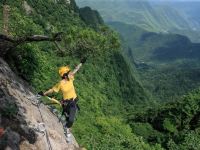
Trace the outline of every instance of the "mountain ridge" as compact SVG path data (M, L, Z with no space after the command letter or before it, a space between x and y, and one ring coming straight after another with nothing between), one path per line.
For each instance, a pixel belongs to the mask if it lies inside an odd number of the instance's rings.
M136 1L129 1L129 0L121 2L122 1L117 1L114 3L110 3L108 0L107 2L97 1L98 5L93 3L92 1L86 0L84 1L77 1L80 6L89 5L98 10L99 10L106 22L113 21L118 21L130 24L134 24L143 28L151 31L164 32L168 32L169 29L173 27L181 30L185 28L189 28L188 24L178 13L175 9L165 7L153 8L148 1L140 1L142 2ZM111 10L117 13L110 13L110 17L108 17L109 15L108 10ZM120 16L116 17L113 15L118 15L118 12ZM101 7L102 4L106 8ZM113 20L109 19L110 18L112 18L113 16ZM165 10L170 9L170 10L167 11ZM131 19L131 15L132 17L133 15L132 20ZM174 17L176 18L172 18L172 16ZM127 17L127 21L125 20Z
M162 103L164 103L167 101L172 101L176 100L180 96L191 91L192 90L196 89L200 86L199 84L200 78L198 77L199 73L199 53L200 43L193 43L186 37L181 35L173 34L168 34L149 32L136 26L122 23L120 22L113 22L108 24L121 34L121 40L123 43L124 50L124 54L128 59L133 68L136 68L136 73L139 73L139 80L145 88L150 93L151 93L153 98Z
M95 3L91 0L87 0L81 1L79 0L77 1L80 6L84 6L88 5L98 10L101 14L105 21L106 22L117 21L135 25L149 31L155 32L160 33L158 32L167 33L175 33L188 36L191 40L195 42L199 42L200 36L198 29L198 20L194 20L199 17L192 12L198 12L198 5L195 6L196 9L192 10L193 3L187 2L186 7L183 2L172 2L164 2L154 1L156 2L146 1L117 1L113 2L109 1L98 1ZM195 3L200 4L200 1ZM179 3L181 4L179 7Z

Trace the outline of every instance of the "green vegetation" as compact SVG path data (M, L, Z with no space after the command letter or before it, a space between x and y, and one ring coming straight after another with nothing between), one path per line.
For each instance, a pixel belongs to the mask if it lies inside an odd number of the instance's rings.
M34 87L37 91L49 89L60 80L58 73L58 67L69 64L72 69L79 62L81 57L88 56L88 61L76 76L75 85L79 98L79 104L81 109L73 128L73 132L78 142L81 145L89 149L142 149L156 150L161 149L160 145L151 146L143 141L142 138L136 136L131 130L130 126L126 123L127 119L127 115L129 111L139 110L142 105L150 103L146 93L142 87L135 79L128 64L121 53L119 39L116 33L103 24L96 20L87 25L89 17L79 17L87 14L79 14L79 10L73 2L73 6L66 4L64 0L56 3L50 0L46 1L40 0L36 2L31 0L26 1L31 8L31 12L27 12L22 1L10 1L9 2L11 9L9 21L10 34L13 36L22 36L39 34L51 36L52 33L63 32L62 41L58 43L60 50L53 43L47 42L27 43L9 51L5 57L7 61L14 70ZM95 17L96 12L92 16L99 19L98 15ZM58 99L61 95L55 95ZM137 102L140 104L136 106Z
M62 41L58 43L59 48L52 42L47 42L27 43L9 51L5 58L15 72L32 85L36 91L45 90L50 88L60 80L58 73L58 67L68 64L72 68L79 63L80 58L87 56L88 61L76 76L75 85L78 94L81 110L78 114L77 119L73 127L73 132L79 144L89 149L109 150L128 149L135 150L190 149L199 149L199 121L200 107L199 109L200 89L180 98L180 96L200 85L194 83L199 81L199 65L193 65L199 60L194 58L199 55L198 51L199 45L191 43L187 38L179 35L171 35L151 33L145 31L137 27L133 27L129 25L122 25L118 23L115 27L120 29L124 43L123 47L126 51L122 51L118 35L103 23L103 21L98 13L88 7L79 9L74 0L72 0L70 5L64 0L57 1L49 0L45 1L39 0L36 2L32 0L27 0L27 4L31 7L31 11L27 11L23 1L17 0L10 0L9 4L11 8L10 17L10 35L15 36L22 36L39 34L52 36L53 33L59 32L63 32ZM152 55L157 48L158 52L160 47L165 47L164 52L169 54L165 61L161 55ZM155 100L172 101L161 106L156 103ZM15 107L11 107L6 110L8 116L15 112ZM190 56L188 53L188 49L193 50ZM183 55L188 55L187 60L183 59ZM61 98L60 95L54 95L57 99ZM177 51L184 48L181 52ZM174 68L170 67L175 64ZM176 78L180 79L175 82Z
M0 110L1 115L8 118L13 118L11 117L15 116L18 111L18 109L16 105L12 103L8 102L10 103L8 103L3 107L4 108Z
M144 139L151 143L160 143L164 147L168 149L178 149L185 150L190 149L195 150L199 149L199 135L200 123L199 125L200 117L199 118L200 110L200 106L199 108L200 100L200 90L196 90L183 97L177 101L172 103L168 103L163 106L156 109L154 108L148 110L140 114L133 118L131 116L129 121L134 132L139 135L143 134L142 135Z
M122 37L126 47L129 46L130 48L126 48L126 54L128 54L130 49L132 53L133 53L135 61L158 64L161 63L167 63L177 61L184 59L198 59L200 55L199 50L200 44L196 43L192 43L187 37L181 35L175 34L168 34L149 32L138 27L133 25L130 25L119 22L111 22L108 24L121 34Z
M148 1L128 0L120 1L122 0L117 0L113 1L109 0L95 0L97 1L89 0L79 0L77 1L80 6L89 6L98 10L102 15L106 22L117 21L138 26L149 31L163 32L167 32L173 29L180 29L178 30L190 29L189 25L185 18L184 18L173 8L166 5L162 6L156 6L152 7L150 3Z
M77 0L78 5L83 7L84 6L89 6L98 10L102 16L105 22L122 22L128 24L134 25L148 31L160 33L174 33L188 36L193 42L199 42L200 33L199 26L199 22L200 22L198 13L200 6L200 2L196 1L156 1L141 0L143 1L135 0L123 0L125 1L117 0L114 1L110 0Z
M146 31L133 25L129 25L118 22L112 22L108 24L121 34L121 38L124 46L124 52L127 57L131 63L134 70L136 67L139 74L139 79L144 87L146 89L152 94L153 98L159 101L164 102L169 101L173 101L178 98L182 95L200 86L199 81L200 81L199 72L199 60L200 54L199 52L200 44L196 43L192 43L188 38L180 35L174 34L161 34Z
M192 62L186 62L182 64L184 65L179 65L173 64L175 65L164 66L156 68L144 69L140 69L139 72L141 76L142 82L145 88L149 90L156 98L157 99L162 102L171 101L173 101L177 99L182 95L191 91L194 89L197 89L200 85L199 70L199 66L194 66L194 63L197 63L196 62L190 63Z
M172 150L177 149L185 150L190 149L194 150L199 149L199 127L200 129L199 119L200 110L199 108L200 90L196 90L186 95L185 94L194 89L199 89L199 54L197 49L199 49L199 44L192 43L185 37L178 35L160 34L148 32L132 25L127 25L119 22L109 23L113 28L120 32L123 43L124 41L125 54L134 67L131 68L137 68L140 80L142 84L152 95L154 99L161 101L160 106L154 107L135 114L129 114L129 120L128 122L135 134L143 137L145 142L152 144L158 143L162 145L163 148ZM159 50L161 55L155 55ZM164 101L167 104L163 104Z
M87 25L92 27L95 28L100 25L103 25L104 23L104 22L99 13L97 12L99 11L93 10L89 7L83 7L85 8L80 8L80 17L84 20Z

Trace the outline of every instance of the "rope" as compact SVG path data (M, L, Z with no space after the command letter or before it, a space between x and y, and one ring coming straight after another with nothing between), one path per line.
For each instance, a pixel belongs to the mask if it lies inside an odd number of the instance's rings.
M38 109L42 120L42 122L44 122L44 119L41 112L40 107L40 102L39 98L41 98L41 96L37 94L37 95L33 97L29 97L29 98L31 101L33 105L37 106ZM45 124L43 123L38 124L42 126L41 127L42 129L39 128L39 126L37 127L36 131L42 133L44 133L46 135L46 139L49 147L49 150L52 150L52 146L50 142L48 134L45 127ZM63 126L64 133L67 138L69 138L66 134L67 132L66 133L62 120L61 122L63 114L62 113L60 117L59 117L55 114L57 113L52 113L55 115L57 116L55 117L58 117L58 122L61 123L62 127ZM47 97L48 99L52 99L53 98ZM69 139L66 141L69 142L70 142Z
M46 138L49 148L49 150L52 150L52 146L50 142L48 134L46 130L46 129L45 127L45 132L44 130L46 137ZM40 104L39 102L37 106L40 113L40 114L42 121L43 123L44 121L42 114L40 110Z

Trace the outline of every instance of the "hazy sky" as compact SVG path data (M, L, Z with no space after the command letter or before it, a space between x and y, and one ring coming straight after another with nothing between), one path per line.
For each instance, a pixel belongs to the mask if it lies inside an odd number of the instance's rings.
M192 1L200 1L200 0L144 0L144 1L190 1L191 3ZM129 0L129 1L142 1L142 0ZM87 1L87 0L76 0L76 1L80 1L81 2L81 1ZM110 1L115 1L115 0L110 0ZM89 0L89 1L92 1L92 0ZM101 0L98 0L98 1L101 1ZM121 0L121 1L124 1L124 0ZM95 0L94 1L95 1ZM109 1L109 0L108 1ZM119 0L118 0L119 1Z
M157 2L196 2L194 1L199 2L200 2L200 0L107 0L108 1L112 1L110 2L114 1L112 2L119 1L142 1ZM82 2L86 2L89 1L87 2L99 1L97 2L106 1L104 0L76 0L77 3Z
M151 1L188 1L189 2L200 1L200 0L148 0Z
M200 0L147 0L148 1L166 1L164 2L170 1L168 2L173 1L171 2L176 1L185 1L190 2L199 1L200 3ZM140 0L131 0L134 1L142 1ZM147 1L145 0L143 0L145 1Z

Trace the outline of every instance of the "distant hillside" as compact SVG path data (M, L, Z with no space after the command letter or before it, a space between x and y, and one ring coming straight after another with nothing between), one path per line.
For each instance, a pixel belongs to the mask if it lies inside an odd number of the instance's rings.
M160 32L158 31L167 32L174 28L182 30L183 29L188 29L189 27L188 23L182 17L175 9L168 7L152 7L149 3L148 1L137 1L127 0L123 1L119 0L113 1L101 0L97 1L89 0L79 0L77 1L79 6L85 6L87 5L98 10L99 10L106 22L111 21L118 21L131 24L134 24L143 28L151 31L155 31Z
M189 24L190 28L188 31L188 29L184 30L180 30L174 29L169 32L174 33L178 33L183 35L187 35L191 40L195 42L199 42L200 40L200 19L199 15L200 5L200 1L161 1L163 2L157 1L148 1L151 2L152 7L158 8L161 7L172 8L178 12L185 21L186 19L188 26Z
M152 6L159 7L163 7L167 6L173 8L181 14L181 16L185 18L185 19L193 30L195 31L199 31L200 29L200 18L199 14L200 6L200 1L170 1L166 2L165 0L165 2L153 1L148 1L151 2Z
M134 67L135 65L139 73L141 82L142 82L144 87L152 94L154 98L162 102L171 101L188 92L199 87L200 85L200 70L199 62L200 56L200 44L196 43L192 43L187 37L175 34L164 34L158 33L148 32L136 26L132 25L128 25L123 23L117 22L113 22L108 24L121 34L122 42L124 46L125 54Z
M125 1L117 0L113 1L109 0L99 0L95 1L91 0L77 0L79 6L90 6L98 10L106 22L116 22L116 21L135 25L146 30L155 32L172 33L177 33L183 35L187 35L193 42L200 41L200 31L198 30L199 26L198 10L200 3L196 2L198 5L194 6L196 3L184 2L167 2L151 1L123 0Z
M156 63L158 61L163 63L165 62L169 62L176 61L182 59L198 59L200 58L200 54L199 47L200 49L200 44L196 43L192 43L187 37L181 35L175 34L171 34L155 33L146 31L136 26L132 25L130 25L118 22L109 22L111 23L107 23L116 30L122 35L123 39L127 44L130 48L130 49L126 48L126 53L131 50L133 54L133 56L136 61L147 62L154 62Z

